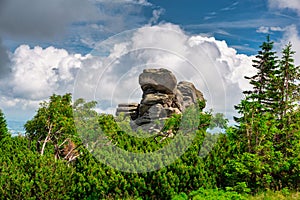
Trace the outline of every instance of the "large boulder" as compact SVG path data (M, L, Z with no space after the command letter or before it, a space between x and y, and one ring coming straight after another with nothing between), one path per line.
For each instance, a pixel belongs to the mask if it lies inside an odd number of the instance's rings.
M177 88L179 90L183 97L183 105L184 109L192 105L197 104L197 100L204 101L204 99L203 95L200 91L196 89L193 83L185 81L182 81L178 83Z
M145 69L141 75L140 73L139 79L139 83L144 93L144 94L155 93L153 92L158 92L166 94L174 94L176 91L177 80L173 73L166 69L161 68L159 69Z

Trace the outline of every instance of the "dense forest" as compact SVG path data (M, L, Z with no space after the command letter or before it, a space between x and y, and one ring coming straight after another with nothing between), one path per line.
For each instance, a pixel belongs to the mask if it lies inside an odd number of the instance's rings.
M236 125L230 127L222 114L214 114L202 111L204 102L188 109L182 116L175 114L165 122L164 131L172 130L175 135L172 139L161 136L144 137L134 137L134 133L130 133L129 120L123 115L116 117L106 114L98 114L94 109L97 102L86 102L83 98L72 102L72 94L52 95L48 101L41 103L34 117L25 124L26 135L12 137L8 131L4 114L0 111L0 199L163 199L239 199L264 198L270 195L269 199L300 199L299 191L300 187L300 67L295 66L293 58L294 52L290 43L285 46L280 57L273 49L273 43L267 36L253 62L253 66L258 71L253 77L246 77L254 89L244 92L244 98L235 108L240 115L235 117ZM124 162L123 170L114 169L115 162L113 146L116 146L129 152L145 153L154 152L172 143L183 146L192 134L194 138L183 154L171 164L160 163L157 170L131 174L130 169L135 168L137 164ZM182 131L180 127L196 122L182 119L193 119L198 123L195 129ZM225 130L224 133L208 133L207 128L218 127ZM104 155L111 160L111 167L105 164L96 157ZM196 113L196 117L190 117Z

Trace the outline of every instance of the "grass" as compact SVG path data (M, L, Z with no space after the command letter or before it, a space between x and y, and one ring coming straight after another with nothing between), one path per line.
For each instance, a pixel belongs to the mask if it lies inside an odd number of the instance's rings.
M300 193L298 192L292 192L284 190L280 191L276 191L276 192L269 191L262 193L259 194L254 196L247 196L247 199L252 200L294 200L298 199L300 200Z

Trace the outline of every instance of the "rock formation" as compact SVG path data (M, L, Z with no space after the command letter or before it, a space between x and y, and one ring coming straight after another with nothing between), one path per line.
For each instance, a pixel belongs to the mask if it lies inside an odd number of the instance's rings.
M170 117L173 113L179 114L183 112L187 107L191 105L196 104L198 99L202 101L204 100L203 95L199 90L197 90L193 84L189 82L183 81L177 84L177 80L173 73L166 69L160 68L162 69L145 69L139 77L139 83L143 92L142 99L139 104L135 103L127 104L119 104L116 112L116 116L123 112L127 116L131 116L131 125L134 130L140 128L143 130L153 132L158 132L162 127L163 123L157 123L162 121Z

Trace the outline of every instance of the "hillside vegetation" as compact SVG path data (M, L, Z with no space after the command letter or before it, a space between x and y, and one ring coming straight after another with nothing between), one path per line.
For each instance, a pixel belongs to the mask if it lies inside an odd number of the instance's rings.
M0 111L0 199L165 199L300 199L299 191L300 187L300 86L300 68L294 65L292 45L288 44L283 50L281 59L273 49L273 42L268 37L252 64L258 71L253 77L246 77L254 89L250 91L244 91L245 97L236 107L240 115L235 118L237 126L228 126L223 114L213 115L209 112L202 112L204 102L199 101L195 107L191 107L181 115L176 113L166 121L163 132L172 131L174 137L155 136L147 137L134 137L138 134L148 134L143 132L135 133L130 130L129 119L121 115L117 117L95 112L96 102L86 102L83 98L72 102L72 94L52 95L48 101L42 102L35 116L25 124L26 136L13 137L8 133L4 114ZM129 152L146 153L155 152L173 143L182 148L192 135L192 141L182 155L169 165L165 165L177 148L173 148L155 170L145 161L145 172L130 173L141 164L116 158L114 146ZM209 134L207 130L214 127L225 129L224 133ZM196 128L183 131L179 128L198 122ZM110 167L100 160L104 156ZM122 166L122 171L110 166Z

